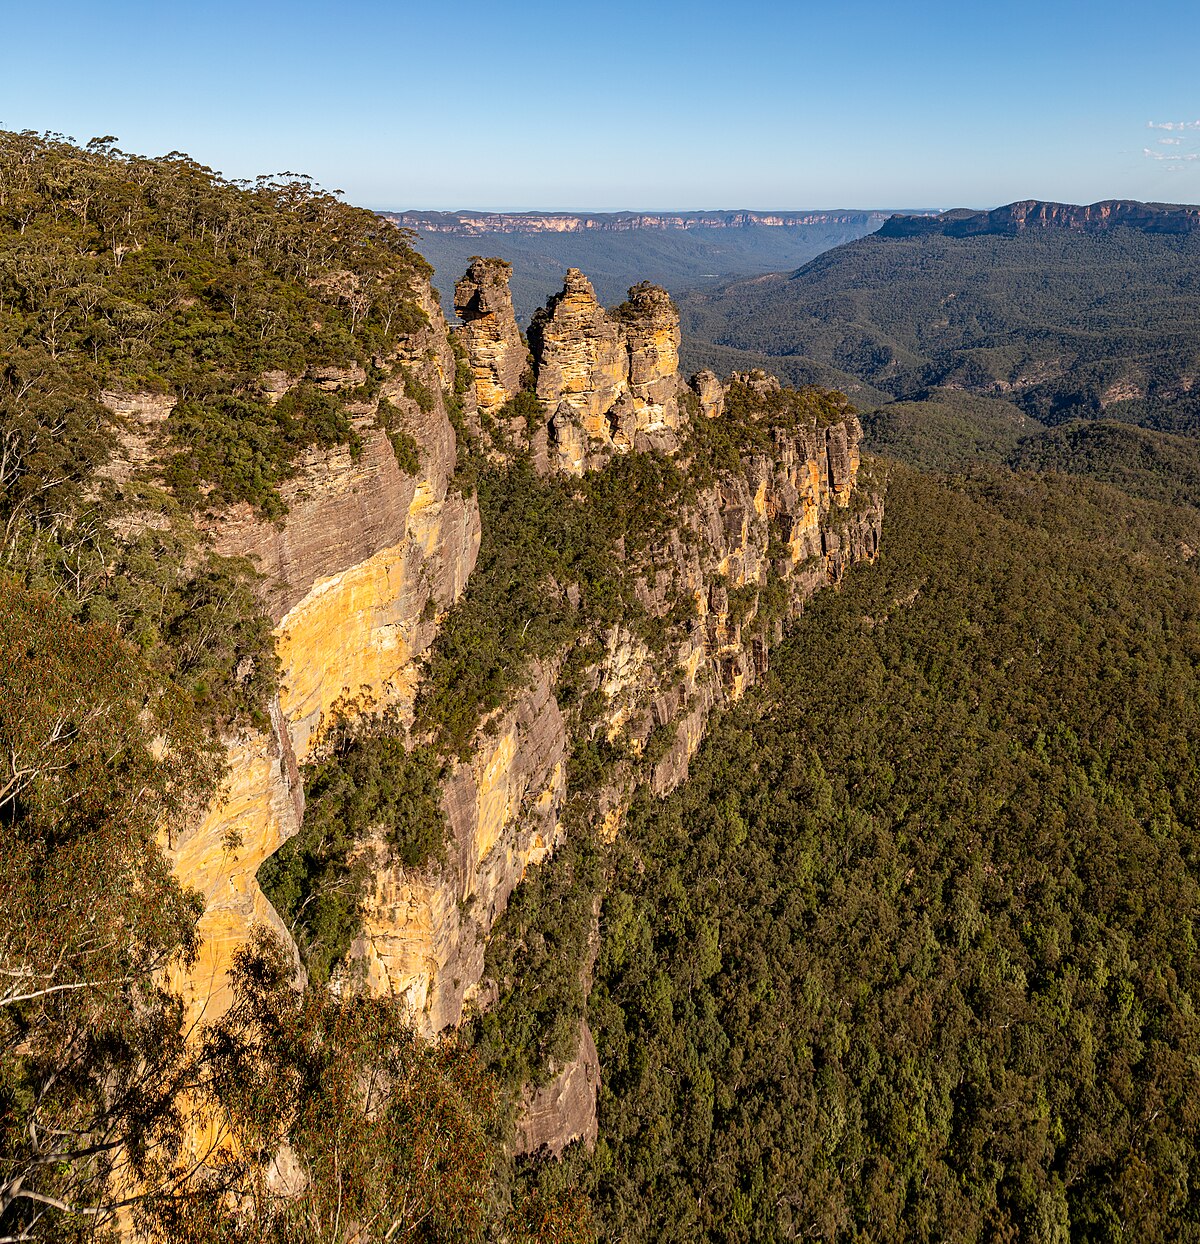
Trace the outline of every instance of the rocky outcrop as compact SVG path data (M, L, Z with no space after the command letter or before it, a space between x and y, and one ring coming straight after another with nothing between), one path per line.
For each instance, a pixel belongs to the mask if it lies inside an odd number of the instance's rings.
M265 596L274 622L281 684L269 734L249 733L227 741L230 781L223 796L196 825L179 830L167 848L182 881L207 896L199 961L181 985L197 1012L216 1019L228 1002L225 975L234 952L257 923L281 929L254 876L260 863L298 830L304 802L298 766L306 761L333 710L361 711L389 706L410 713L420 658L431 643L439 618L461 594L477 557L480 538L478 504L451 486L456 460L455 438L441 394L453 383L455 363L444 318L428 285L418 291L429 324L403 343L395 372L380 392L398 410L419 448L420 469L412 476L400 468L387 436L376 424L375 402L348 407L363 444L357 455L342 447L308 453L281 492L289 511L282 523L271 522L244 505L210 516L208 536L219 553L251 557L265 575ZM401 365L417 376L436 400L427 411L407 395ZM318 373L303 378L331 387L354 386L362 376ZM270 384L281 392L302 377L273 378Z
M563 290L535 315L529 334L536 370L536 394L550 415L550 427L561 468L579 474L588 458L593 444L612 446L615 434L632 439L632 424L621 430L610 416L628 389L629 357L620 327L599 304L589 280L576 268L567 271Z
M264 925L278 934L283 944L295 951L291 937L257 884L256 874L261 864L299 830L303 811L303 789L277 700L271 707L271 733L248 731L228 741L227 760L229 776L220 797L197 824L176 829L164 845L178 877L202 896L205 905L198 927L198 956L185 972L177 972L172 981L184 1001L189 1026L218 1019L232 1002L227 973L234 955L255 926ZM300 976L299 956L295 955L296 973Z
M783 622L816 591L877 550L880 504L857 491L861 429L850 414L828 423L797 418L771 432L771 442L690 495L668 534L635 554L617 549L646 614L674 638L653 648L626 623L600 636L600 655L585 673L593 716L565 716L554 694L564 650L531 669L520 692L479 726L467 755L448 766L441 797L449 829L444 859L407 869L390 855L383 830L360 847L373 861L361 932L350 951L355 970L375 993L396 997L428 1036L458 1023L472 1000L487 1006L484 958L488 935L529 867L545 858L561 839L572 743L600 733L625 756L596 800L595 813L612 833L639 782L663 794L683 779L713 709L737 699L762 675ZM281 686L269 733L229 740L231 782L222 800L170 845L178 873L207 896L200 961L184 984L194 1013L213 1018L227 1005L225 970L256 922L280 927L253 878L260 862L298 829L303 808L299 766L310 757L331 714L392 706L409 722L423 655L472 571L480 542L478 505L452 486L457 450L442 393L454 384L455 362L445 321L427 289L422 300L430 324L407 341L382 392L419 446L418 472L403 471L371 405L349 407L363 448L313 452L284 488L287 517L272 524L243 506L212 517L209 535L220 552L253 556L265 572L281 667ZM640 284L613 314L600 307L586 278L573 269L532 332L538 397L550 408L558 468L578 473L622 451L686 451L684 410L720 420L730 396L711 373L695 378L691 395L678 379L679 320L663 290ZM558 1152L569 1139L595 1135L596 1050L584 1026L577 1056L529 1098L521 1145ZM504 269L474 265L462 308L507 319ZM475 369L476 390L513 382L508 347ZM754 372L739 381L764 394L779 394L778 381ZM438 400L423 406L408 395L413 377ZM492 346L507 339L499 318L487 331ZM308 379L335 387L356 380L323 374ZM298 377L271 377L271 392L283 393Z
M372 991L401 999L419 1028L430 1035L460 1021L464 1002L481 981L486 937L528 867L544 859L558 841L559 817L566 791L566 727L553 693L555 669L545 665L534 671L529 685L512 706L482 726L475 737L470 761L457 761L443 785L443 802L450 833L446 860L417 871L391 862L382 841L371 844L376 858L373 887L367 899L362 933L351 950L351 958L361 963Z
M693 618L676 644L658 651L625 624L609 630L582 689L599 708L590 723L565 719L552 695L556 662L540 666L515 704L477 732L470 762L458 764L445 787L445 805L454 834L445 866L421 871L394 867L381 848L364 931L354 949L374 989L403 999L424 1032L458 1023L468 1002L486 1007L496 988L483 978L485 940L526 869L549 853L562 835L558 818L571 784L567 745L580 729L601 735L627 754L598 795L595 811L603 832L616 833L625 807L643 782L661 796L683 781L713 711L737 700L767 671L770 646L816 590L839 581L851 564L877 555L882 501L856 493L861 427L849 413L836 422L775 429L769 449L744 457L739 471L724 475L696 494L665 539L627 559L638 599L652 618L665 619L683 600L692 602ZM551 1070L550 1083L527 1094L517 1142L519 1150L560 1152L568 1142L595 1135L595 1093L599 1077L589 1033L583 1030L575 1059ZM768 395L780 393L777 380L751 372L737 381ZM728 389L699 382L712 407L724 407Z
M677 448L680 423L678 360L680 337L678 314L665 290L646 282L629 289L629 299L611 315L599 305L589 280L576 268L567 271L563 290L535 315L530 331L538 398L550 416L551 461L557 468L573 474L602 465L613 453L656 448L671 452Z
M660 448L671 452L678 447L677 432L680 425L679 393L680 383L678 376L680 333L678 313L665 290L647 281L630 288L628 300L617 311L629 356L628 396L624 404L632 414L633 440L617 447L624 449Z
M665 795L683 780L714 708L738 700L766 671L770 647L786 618L798 614L817 589L839 582L850 565L876 556L882 518L882 498L860 498L856 509L849 508L859 465L860 424L853 416L828 428L808 427L793 432L775 431L773 451L743 459L742 471L701 492L667 542L646 554L636 590L652 616L664 616L683 594L695 600L695 621L666 666L630 634L614 631L596 681L606 700L604 727L612 737L621 732L641 751L660 730L672 740L648 777L655 794ZM616 811L643 775L632 765L608 801ZM765 619L763 593L772 583L783 606Z
M596 1102L601 1072L599 1060L593 1036L585 1020L581 1020L576 1057L562 1068L551 1065L549 1083L527 1092L517 1133L516 1146L517 1153L535 1153L543 1150L558 1159L569 1143L581 1139L589 1149L594 1146L598 1136L598 1120Z
M456 333L466 352L472 371L478 408L482 414L493 415L517 393L529 362L529 354L516 323L509 283L512 267L501 259L476 258L455 287L454 308L463 323Z
M724 410L724 388L716 374L710 370L704 369L692 377L690 384L699 401L701 413L708 419L720 417Z
M176 405L176 398L172 395L149 392L126 392L103 390L100 394L100 402L114 417L116 444L108 460L97 472L97 478L121 485L125 484L136 474L150 467L156 457L154 452L167 420Z

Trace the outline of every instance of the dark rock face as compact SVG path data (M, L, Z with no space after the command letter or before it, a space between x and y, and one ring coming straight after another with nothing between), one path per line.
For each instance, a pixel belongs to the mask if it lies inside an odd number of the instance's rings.
M552 1068L556 1073L549 1084L527 1093L517 1134L516 1153L531 1154L543 1150L558 1158L569 1143L581 1139L590 1150L598 1138L598 1122L596 1107L601 1071L594 1039L586 1021L581 1021L577 1056L561 1069Z

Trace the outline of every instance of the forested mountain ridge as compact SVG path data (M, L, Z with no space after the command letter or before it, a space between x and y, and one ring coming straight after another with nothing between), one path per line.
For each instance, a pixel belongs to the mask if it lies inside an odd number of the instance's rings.
M688 361L704 363L705 345L778 358L780 368L817 364L840 369L899 400L914 400L941 388L1006 399L1037 420L1050 424L1103 415L1166 431L1188 431L1200 424L1196 379L1200 371L1200 347L1195 310L1200 281L1200 232L1196 208L1118 203L1083 208L1029 202L988 213L952 213L930 218L895 218L881 231L828 252L798 270L730 285L715 293L689 293L681 302L684 326L696 339Z
M541 1109L535 1089L582 1061L594 1120L595 1071L582 1009L591 918L562 926L557 987L526 992L522 978L482 979L488 932L527 870L556 850L597 858L636 789L679 782L714 709L739 697L766 671L769 647L810 595L876 552L883 480L858 458L859 425L840 394L787 390L763 374L678 378L678 318L665 291L639 284L610 314L576 271L541 319L531 354L515 328L504 263L485 264L463 283L464 332L450 334L424 264L400 231L292 176L234 185L178 153L157 161L50 136L3 134L0 140L0 329L4 348L0 713L6 771L0 789L0 1103L0 1217L14 1235L55 1240L135 1233L178 1240L587 1239L587 1206L538 1161L515 1183L512 1149L586 1134L588 1122ZM457 1022L473 996L481 1030L429 1045L421 1038ZM536 1016L534 1027L490 1027L489 997L498 1014ZM540 1124L519 1142L522 1108Z
M1200 229L1200 206L1173 204L1145 203L1131 200L1108 200L1088 205L1077 205L1026 199L985 212L962 209L926 216L894 214L877 230L883 237L907 237L937 234L960 237L994 234L1011 235L1030 230L1063 228L1083 232L1102 232L1122 227L1150 233L1184 234Z

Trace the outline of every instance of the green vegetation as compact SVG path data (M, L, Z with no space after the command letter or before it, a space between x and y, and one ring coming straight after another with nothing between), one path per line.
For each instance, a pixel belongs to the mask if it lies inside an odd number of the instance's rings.
M1194 287L1200 268L1200 231L1173 236L1120 228L1098 235L1063 229L1030 230L1017 236L864 237L824 254L796 272L729 285L719 293L680 298L685 335L695 339L688 358L706 364L708 347L770 357L769 369L791 377L795 366L834 368L902 400L920 399L933 389L954 387L1011 401L1036 420L1051 424L1104 415L1164 431L1200 431L1200 393L1192 386L1200 363L1200 341L1194 313ZM861 406L869 400L849 389Z
M546 1082L551 1061L560 1067L574 1058L587 999L581 967L588 961L594 902L603 889L605 850L582 825L577 825L552 858L530 872L511 897L509 906L489 940L485 971L500 991L497 1004L471 1020L464 1035L484 1064L516 1099L525 1085Z
M616 554L617 541L628 536L630 546L644 547L644 541L670 521L672 497L683 493L685 482L677 467L664 457L632 455L581 481L538 476L526 456L500 467L484 460L476 466L483 536L480 555L465 594L443 623L429 656L429 672L417 704L418 729L435 731L443 750L465 753L480 718L504 705L527 674L530 662L571 647L574 642L621 621L635 627L648 621L633 592L633 577Z
M384 397L379 400L377 408L377 421L387 434L396 457L397 463L401 470L409 475L416 475L420 468L419 443L404 426L401 413L390 400Z
M45 1217L47 1204L101 1206L110 1184L145 1177L155 1151L172 1145L177 1128L174 1101L183 1081L180 1011L161 989L159 974L193 954L200 898L183 892L157 845L160 827L193 815L214 781L214 758L186 700L163 688L142 654L108 625L76 622L63 604L0 576L0 993L0 1222L15 1231ZM113 1225L112 1201L92 1222L50 1212L43 1239L89 1238Z
M251 187L228 182L179 152L157 161L120 152L105 139L81 149L62 139L0 132L0 350L6 361L1 400L11 418L18 456L10 471L54 480L43 451L65 462L74 479L98 463L112 446L111 421L95 401L101 389L166 393L178 400L166 429L175 452L167 465L167 482L187 505L246 500L273 518L283 511L278 489L300 449L313 444L356 443L339 398L305 386L272 407L262 380L271 371L293 376L366 367L427 321L413 295L413 280L431 271L398 230L367 211L349 207L301 177L262 178ZM52 498L39 492L24 518L32 523Z
M1200 441L1192 437L1162 433L1108 420L1069 423L1023 439L1008 459L1016 470L1081 475L1115 485L1131 495L1175 505L1200 506Z
M293 462L298 452L311 445L326 447L347 443L356 455L362 445L337 397L308 384L298 384L273 405L230 395L209 398L207 402L183 401L173 410L166 427L176 448L164 466L164 479L181 503L189 508L218 507L244 500L270 518L280 518L287 511L277 488L293 474Z
M361 715L334 723L322 756L305 767L305 813L301 831L260 866L259 884L294 936L313 985L323 985L346 955L361 926L361 903L377 863L369 841L374 833L388 848L389 858L414 868L444 856L446 825L440 801L440 765L428 748L405 749L403 731L394 720Z
M401 374L403 379L405 395L416 404L422 412L429 413L434 409L436 401L435 394L421 379L417 374L407 367L401 365Z
M638 800L616 850L589 1013L602 1060L601 1141L593 1161L575 1154L572 1168L594 1195L604 1239L769 1240L794 1238L1104 1240L1191 1238L1198 1226L1188 1173L1197 1169L1200 1129L1190 1103L1200 1032L1195 1015L1199 777L1188 741L1200 727L1200 583L1175 552L1181 535L1196 535L1195 517L1071 480L1003 477L944 483L895 469L880 561L815 599L774 661L770 682L714 726L686 785L665 801Z
M936 390L922 400L894 402L860 416L866 440L873 451L930 471L963 471L982 463L1002 464L1010 460L1023 436L1033 436L1042 428L1012 403L953 390Z
M203 1103L226 1120L231 1150L215 1155L208 1182L187 1198L172 1195L169 1187L139 1207L139 1220L153 1236L181 1244L290 1244L300 1241L345 1239L477 1244L499 1237L517 1244L584 1244L591 1239L586 1208L575 1193L547 1191L505 1207L494 1195L505 1161L493 1138L498 1106L497 1088L472 1056L451 1040L431 1044L416 1035L393 1000L294 990L288 957L262 938L239 953L233 978L235 1004L208 1033L202 1063L209 1071L201 1087ZM270 1188L240 1156L272 1154L286 1138L301 1179L285 1197Z
M672 532L687 533L680 520L702 488L724 473L740 470L743 455L773 452L775 431L824 426L845 418L851 409L842 395L816 389L760 394L746 385L734 385L728 415L718 420L696 419L691 437L677 458L646 452L615 457L602 469L577 478L538 476L528 455L510 450L505 461L497 464L460 436L460 466L475 483L479 497L483 537L479 557L465 594L443 623L428 659L428 674L417 704L418 730L434 732L443 751L465 754L479 720L506 703L535 660L572 649L620 621L663 653L694 617L690 599L676 599L664 617L651 617L636 594L637 577L653 567L656 550ZM504 418L540 419L542 409L528 393L506 404Z
M1191 436L1158 432L1109 419L1082 420L1047 428L1026 416L1013 404L953 391L938 391L922 401L893 403L861 416L870 448L925 470L971 471L985 465L1006 465L1017 471L1079 476L1114 485L1128 495L1177 506L1200 507L1200 441Z

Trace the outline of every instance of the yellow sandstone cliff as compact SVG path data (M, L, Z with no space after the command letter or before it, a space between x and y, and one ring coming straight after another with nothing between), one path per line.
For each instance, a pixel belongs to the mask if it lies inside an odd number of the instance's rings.
M396 707L408 723L422 667L440 619L464 590L480 547L479 506L453 487L456 447L442 391L453 384L455 361L445 320L427 289L423 304L430 323L407 344L402 361L438 399L428 411L406 396L402 379L388 380L384 390L420 447L420 470L406 475L370 408L354 409L363 450L312 453L286 488L287 518L275 525L244 508L224 515L211 533L219 551L253 556L266 576L282 676L270 734L230 739L228 790L202 821L170 844L178 875L205 895L201 954L185 983L193 1017L215 1018L228 1004L225 971L257 922L283 930L254 880L259 865L298 829L304 811L300 771L332 715ZM600 815L611 833L639 781L664 794L683 779L713 709L740 697L766 669L768 648L787 613L796 613L816 589L838 580L851 562L876 555L880 515L877 503L850 507L859 465L857 421L849 412L841 422L776 431L770 450L744 457L740 469L699 490L665 538L626 562L648 615L663 618L684 599L694 603L684 638L664 656L620 624L599 637L601 655L585 674L603 704L593 728L624 744L629 755L600 797ZM429 1036L458 1023L472 997L481 1005L486 938L517 884L561 839L560 817L568 794L570 727L554 695L561 653L533 669L511 702L480 725L468 756L451 764L441 784L449 837L446 860L411 869L389 855L384 829L362 847L373 861L361 932L350 951L370 989L399 1000ZM550 452L540 455L541 468L575 474L601 465L614 453L679 450L688 417L721 418L728 391L708 372L686 387L678 377L679 321L664 291L643 284L612 315L600 308L585 277L571 269L565 287L531 329L537 391L550 416ZM492 409L516 382L517 341L504 268L475 265L462 290L477 331L461 333L476 384L467 406ZM595 1128L579 1103L593 1102L599 1070L586 1062L593 1045L584 1025L578 1058L530 1104L533 1138L556 1147ZM783 585L787 607L768 624L758 617L758 591L769 582ZM737 381L769 392L778 383L756 372ZM652 736L668 741L647 754Z

